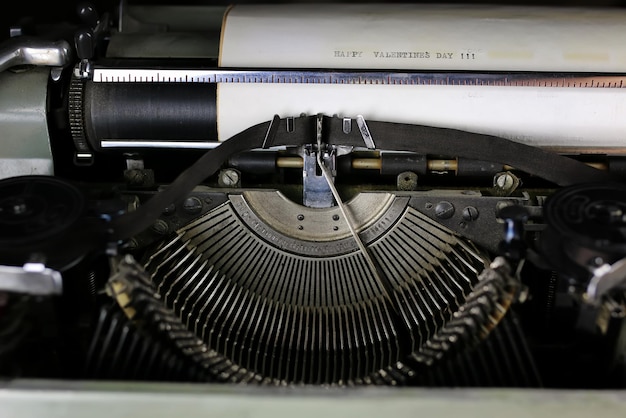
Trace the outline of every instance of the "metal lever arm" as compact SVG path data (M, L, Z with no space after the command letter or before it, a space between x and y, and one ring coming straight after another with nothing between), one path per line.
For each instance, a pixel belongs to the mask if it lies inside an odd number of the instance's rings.
M26 65L58 67L63 67L71 63L71 47L68 42L63 40L59 41L53 41L39 40L20 37L5 42L0 48L0 72L17 66Z

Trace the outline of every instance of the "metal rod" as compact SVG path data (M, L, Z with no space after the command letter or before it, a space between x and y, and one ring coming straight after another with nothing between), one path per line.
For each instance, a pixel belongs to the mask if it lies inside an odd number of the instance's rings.
M342 200L334 184L331 173L324 163L321 156L322 152L321 132L322 120L320 116L317 121L317 156L316 154L317 163L321 170L323 176L326 180L338 206L354 239L365 259L375 279L378 283L383 294L390 304L395 309L388 291L382 278L374 261L355 228L353 221Z

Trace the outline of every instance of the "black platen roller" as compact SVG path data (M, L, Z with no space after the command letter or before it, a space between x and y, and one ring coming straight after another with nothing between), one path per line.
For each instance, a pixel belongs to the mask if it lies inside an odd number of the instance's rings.
M216 102L216 85L196 83L99 83L87 82L84 87L83 104L84 126L87 139L94 149L101 149L101 140L207 141L217 141Z

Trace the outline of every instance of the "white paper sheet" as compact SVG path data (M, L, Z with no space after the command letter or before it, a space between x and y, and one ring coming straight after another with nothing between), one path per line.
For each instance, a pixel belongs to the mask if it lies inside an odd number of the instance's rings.
M223 140L252 125L269 120L276 114L283 117L320 113L348 117L362 115L365 119L419 124L460 129L505 137L519 142L546 147L626 147L626 91L617 90L547 88L427 86L370 85L247 84L221 84L218 91L218 122L219 138Z
M604 10L448 5L371 4L361 5L306 5L234 6L225 17L219 63L224 67L392 69L493 71L577 71L619 72L626 69L626 10ZM248 127L271 119L276 113L281 117L320 113L348 117L363 115L366 119L421 124L496 135L537 146L564 148L588 148L599 152L608 147L626 149L626 89L518 87L261 84L223 84L218 86L218 130L221 141Z
M486 5L370 4L329 4L236 5L228 11L223 23L219 66L245 67L344 68L448 70L559 71L585 71L618 72L626 70L626 10L540 7L519 7Z

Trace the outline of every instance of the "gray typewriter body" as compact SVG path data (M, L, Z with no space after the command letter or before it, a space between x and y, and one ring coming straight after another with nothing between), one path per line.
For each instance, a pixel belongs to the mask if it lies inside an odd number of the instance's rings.
M601 405L607 415L624 410L622 391L626 386L626 126L626 49L615 40L625 30L626 12L621 9L419 4L157 4L123 1L108 8L81 2L67 21L14 23L0 49L0 375L6 382L0 392L11 414L29 406L35 415L60 407L59 392L76 395L67 405L106 405L121 396L111 411L138 409L144 394L195 412L220 406L255 415L259 399L267 399L267 412L322 404L333 415L366 407L376 414L384 407L401 414L427 410L453 412L450 398L483 414L507 409L497 394L538 414L569 402L582 415ZM573 394L583 393L593 399L588 404Z

